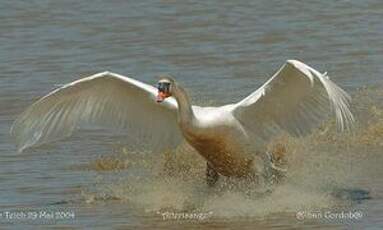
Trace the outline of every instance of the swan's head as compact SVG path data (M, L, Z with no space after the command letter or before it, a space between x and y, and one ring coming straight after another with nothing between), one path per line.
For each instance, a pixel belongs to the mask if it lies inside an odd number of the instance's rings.
M174 88L175 83L172 77L168 75L162 75L161 74L160 79L157 84L158 94L156 98L156 101L159 103L163 102L165 99L171 96L172 96L172 92Z

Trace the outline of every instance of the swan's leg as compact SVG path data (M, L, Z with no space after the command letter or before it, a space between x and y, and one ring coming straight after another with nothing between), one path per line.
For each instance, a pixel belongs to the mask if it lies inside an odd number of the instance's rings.
M273 154L269 152L266 152L265 154L266 158L265 173L265 177L270 184L274 184L275 182L279 182L286 174L288 169L277 166L277 163Z
M270 168L280 173L286 173L288 169L282 168L276 165L275 160L276 162L275 158L274 158L272 153L268 152L266 152L266 156L268 157L269 165Z
M206 175L206 181L209 187L210 186L214 186L218 180L219 179L219 175L210 164L211 163L207 162Z

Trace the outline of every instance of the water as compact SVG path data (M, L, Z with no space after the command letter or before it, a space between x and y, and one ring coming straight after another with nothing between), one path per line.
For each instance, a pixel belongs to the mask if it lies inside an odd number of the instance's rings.
M383 6L380 0L301 1L176 1L171 0L155 1L46 1L42 0L16 1L3 0L0 5L0 191L1 224L21 229L32 225L39 228L55 226L98 229L112 228L119 229L138 227L159 228L271 228L325 227L330 228L378 228L383 226L381 215L383 208L382 166L383 160L383 112L382 69L383 25L381 18ZM291 165L286 181L267 196L252 194L252 190L224 180L213 190L206 189L203 179L204 162L189 147L181 146L169 161L162 153L155 156L127 151L118 138L110 133L81 131L69 139L18 155L8 132L15 117L34 101L59 85L95 73L107 70L123 74L131 74L140 80L154 84L158 73L171 73L189 90L194 102L201 104L221 104L240 100L258 87L288 59L301 59L321 71L327 71L333 80L353 95L354 107L359 123L353 134L335 135L330 125L328 133L318 131L308 138L297 140L286 138L280 141L289 149ZM34 212L43 215L36 219L8 219L4 216L6 212ZM360 212L361 218L338 218L322 217L326 214L343 212ZM42 211L67 211L75 217L49 219ZM187 219L186 214L201 215Z

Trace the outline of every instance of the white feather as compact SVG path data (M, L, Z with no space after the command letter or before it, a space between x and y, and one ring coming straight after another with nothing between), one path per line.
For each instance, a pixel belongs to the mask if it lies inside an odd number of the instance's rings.
M142 143L149 148L156 148L173 147L182 139L176 120L178 106L174 98L169 98L160 104L155 103L156 88L133 79L110 72L103 72L65 85L57 89L40 99L19 116L12 127L11 134L15 137L19 151L34 146L61 139L70 135L80 126L93 125L102 125L107 127L127 130L128 143Z
M305 135L327 117L332 110L334 112L339 130L349 129L354 121L354 117L350 111L349 106L350 96L327 77L309 66L297 60L288 60L284 66L270 79L261 87L253 93L238 103L233 106L233 114L247 131L259 138L266 140L276 132L282 129L294 135L299 136Z

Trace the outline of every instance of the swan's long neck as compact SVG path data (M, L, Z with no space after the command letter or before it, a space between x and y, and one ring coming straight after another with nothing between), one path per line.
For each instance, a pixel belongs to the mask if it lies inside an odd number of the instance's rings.
M178 104L178 121L182 128L183 127L190 127L195 117L194 116L193 110L192 110L189 98L186 92L181 86L175 85L173 92L173 96L174 96Z

